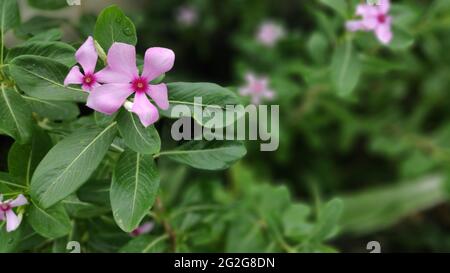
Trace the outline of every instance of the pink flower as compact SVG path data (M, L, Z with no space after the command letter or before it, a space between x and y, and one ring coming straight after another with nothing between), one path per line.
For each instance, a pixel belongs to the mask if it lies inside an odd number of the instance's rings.
M183 25L188 27L193 25L197 22L198 18L198 14L197 10L193 7L189 6L183 6L178 9L176 17L177 20L180 25Z
M108 52L107 60L108 66L96 74L102 79L103 85L97 87L90 92L87 102L87 106L97 111L110 115L117 111L126 102L127 98L134 93L134 101L130 110L138 115L142 124L147 127L157 121L159 117L158 109L148 100L147 95L151 98L158 107L165 110L169 107L167 86L163 83L156 85L149 84L150 82L170 70L174 66L175 55L173 51L165 48L155 47L147 49L144 59L144 67L141 76L136 65L136 54L134 46L123 43L114 43L111 47Z
M392 39L393 35L391 30L391 26L392 18L388 14L390 7L390 0L379 0L379 4L377 5L361 4L357 6L356 14L363 18L360 20L354 20L346 22L346 27L348 30L353 32L361 30L362 31L373 31L380 42L384 44L388 44Z
M99 76L95 73L95 69L98 57L97 51L96 51L93 38L90 35L83 44L76 52L75 56L77 61L81 66L83 70L83 73L80 72L79 66L72 67L64 81L64 85L66 86L70 84L81 84L83 90L88 91L92 91L95 87L99 86Z
M151 232L151 231L154 227L154 223L150 221L144 223L140 226L131 232L130 235L134 237Z
M22 214L16 215L12 209L16 207L22 206L28 204L28 202L26 198L21 194L16 198L17 199L3 201L3 197L4 196L0 195L0 220L6 220L6 228L7 232L10 232L16 230L19 226L22 220Z
M259 28L256 38L260 43L264 45L269 47L273 47L279 40L285 36L285 32L283 28L279 25L273 22L268 21L263 23L262 23Z
M252 73L246 73L246 81L247 81L246 85L239 89L240 95L245 96L251 96L251 100L254 105L259 105L264 98L269 100L273 100L274 96L274 92L269 88L269 80L265 77L257 77Z

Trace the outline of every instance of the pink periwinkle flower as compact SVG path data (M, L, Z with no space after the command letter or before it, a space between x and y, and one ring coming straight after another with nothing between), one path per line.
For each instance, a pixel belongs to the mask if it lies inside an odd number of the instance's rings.
M277 42L285 36L285 32L282 26L270 21L266 21L261 24L257 33L256 39L262 44L269 47L273 47Z
M0 195L0 221L6 220L6 228L7 232L10 232L16 230L19 226L22 220L22 213L18 216L14 213L13 208L21 206L28 204L28 202L26 198L21 194L16 198L17 199L3 201L3 197L4 196Z
M134 237L139 236L141 235L150 233L153 229L154 227L154 223L150 221L144 223L143 224L131 232L130 235Z
M263 99L273 100L275 95L273 90L269 89L269 81L267 77L258 77L251 73L247 73L245 77L246 79L246 85L240 88L239 91L240 95L245 96L251 96L251 100L252 104L259 105Z
M191 6L181 6L177 11L176 18L178 23L181 25L188 27L193 25L197 23L198 17L198 12L196 8Z
M64 85L66 86L70 84L81 84L83 90L87 91L91 91L95 88L99 86L100 79L98 75L95 73L95 69L98 57L97 51L96 51L93 38L90 35L87 39L76 52L75 57L77 61L81 66L83 70L82 74L78 65L72 67L64 81Z
M392 18L388 14L390 7L390 0L379 0L378 5L362 4L358 5L356 11L356 15L363 17L361 20L354 20L346 22L346 27L348 30L353 32L358 31L373 31L380 42L384 44L388 44L392 39L393 35L391 29Z
M144 66L141 76L136 65L136 56L135 47L128 44L115 42L108 51L107 60L107 67L97 73L104 84L93 89L90 93L87 100L87 106L99 112L110 115L117 111L126 101L128 97L134 94L134 100L129 110L137 114L142 124L147 127L157 121L159 117L158 109L148 100L147 95L152 99L159 108L166 110L169 106L167 85L163 83L155 85L150 84L151 81L162 75L172 69L175 59L175 55L173 51L165 48L155 47L147 49L144 59Z

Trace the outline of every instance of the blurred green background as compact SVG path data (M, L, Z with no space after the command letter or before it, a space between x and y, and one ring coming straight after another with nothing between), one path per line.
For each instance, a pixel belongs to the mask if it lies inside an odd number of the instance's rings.
M388 46L381 46L371 33L347 33L344 26L346 20L353 18L356 5L364 1L340 0L209 0L81 1L81 5L46 11L34 8L21 1L24 20L31 20L36 15L49 17L47 25L33 25L36 32L56 27L64 30L64 40L78 44L92 33L98 11L111 4L118 4L135 23L138 33L138 53L152 46L168 47L176 52L176 66L167 76L167 81L209 81L236 89L245 84L245 74L250 71L268 77L277 99L266 103L280 105L280 146L276 152L260 152L258 141L247 141L248 155L240 162L223 173L196 171L161 160L160 165L163 178L161 193L167 210L191 212L173 221L173 225L185 238L179 251L225 251L238 252L257 251L314 251L367 252L366 245L369 241L379 241L383 252L450 252L450 207L448 201L450 166L450 57L447 53L450 46L450 0L420 1L393 1L391 10L394 26L394 41ZM358 68L351 77L356 81L351 91L343 95L332 80L332 72L343 68L332 64L339 45L350 42ZM284 36L273 46L262 45L257 38L258 30L264 22L272 22L284 29ZM5 155L12 141L1 136L1 169L5 168ZM99 251L113 250L115 246L103 246L92 241L92 249ZM167 132L170 124L161 122L160 129ZM15 36L33 34L29 28ZM17 38L7 36L7 43L14 44Z

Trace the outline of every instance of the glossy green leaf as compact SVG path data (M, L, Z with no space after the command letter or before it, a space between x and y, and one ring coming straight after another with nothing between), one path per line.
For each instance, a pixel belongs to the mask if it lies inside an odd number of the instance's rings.
M25 185L29 185L31 181L31 178L37 166L51 148L52 144L50 137L44 132L38 129L35 129L31 142L27 144L14 143L10 149L8 155L8 169L10 174L18 180L21 184Z
M340 45L336 48L332 58L331 68L331 72L332 80L334 86L339 95L343 96L347 96L351 94L355 88L358 82L361 72L361 67L360 62L357 56L353 46L351 42L345 42L344 44Z
M174 107L185 106L189 112L180 114L185 117L193 117L200 125L204 125L214 118L213 114L209 115L205 113L205 115L194 110L195 108L202 110L208 107L213 111L217 111L221 113L222 117L226 117L228 111L226 105L233 106L240 103L236 94L225 88L213 83L198 83L178 82L168 84L170 108L161 112L164 116L172 118L179 118L180 116L176 111L173 111ZM222 122L220 127L225 127L232 123ZM201 103L196 102L194 98L201 98Z
M11 61L10 72L20 89L30 96L48 100L77 101L85 101L88 93L77 87L65 87L63 84L65 78L69 71L68 67L54 60L45 57L24 55L15 58Z
M125 15L121 9L114 5L103 10L98 17L97 20L94 31L94 36L95 40L96 40L106 52L114 42L121 42L133 45L136 45L137 41L136 30L134 25L132 21Z
M60 101L51 101L33 97L23 96L24 100L30 105L32 112L37 113L39 116L47 118L51 120L71 120L76 118L80 113L79 109L76 103Z
M165 156L173 160L190 166L195 168L209 170L219 170L228 168L235 162L246 155L246 148L242 142L234 141L190 141L178 147L172 151L162 152L160 156Z
M38 35L43 32L47 31L51 29L59 28L64 19L46 17L44 16L35 16L20 25L14 29L15 34L19 37L26 39L33 36Z
M69 217L62 204L58 204L47 209L44 209L33 204L33 205L29 207L29 211L27 217L29 223L32 227L39 235L52 239L61 237L68 234L72 229L72 225Z
M0 253L10 253L17 252L16 250L19 245L22 238L22 229L20 228L12 232L7 232L6 229L6 222L1 220L0 225Z
M48 42L57 41L61 40L62 36L62 33L60 29L58 28L54 28L56 29L50 29L40 33L30 38L23 43L23 45L29 44L37 42Z
M46 57L70 67L76 63L75 56L75 48L65 43L61 42L53 42L37 41L35 42L31 42L9 49L6 58L6 62L10 61L14 58L23 55L32 55Z
M10 88L6 88L3 84L0 87L0 131L12 137L20 143L24 143L28 142L31 137L32 125L32 120L30 108L27 103L23 100L22 96L14 90Z
M122 109L117 118L118 128L120 133L124 140L126 145L135 152L143 154L154 154L160 151L161 141L158 133L154 126L144 127L141 123L136 115L131 112Z
M33 199L44 208L48 208L72 193L88 180L90 176L101 162L117 133L116 124L114 123L103 129L95 129L81 130L72 134L61 141L51 149L38 166L32 178L31 187L31 195Z
M151 155L144 155L130 151L125 151L121 156L115 168L111 187L110 196L114 219L121 229L127 232L130 232L138 227L143 218L147 215L155 200L158 191L160 179L158 171Z

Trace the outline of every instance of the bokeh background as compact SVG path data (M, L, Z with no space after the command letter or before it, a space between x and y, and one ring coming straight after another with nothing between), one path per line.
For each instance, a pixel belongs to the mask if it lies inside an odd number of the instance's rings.
M176 52L176 66L167 76L167 81L196 81L215 82L235 90L244 85L246 72L267 76L277 98L265 103L280 105L280 146L276 152L260 152L258 141L247 141L248 155L229 170L222 172L202 172L160 161L164 209L182 211L188 207L191 211L171 224L184 237L185 251L282 252L312 251L367 252L366 246L369 241L379 241L383 252L450 252L450 207L448 201L450 167L450 58L448 52L450 45L450 4L448 0L420 1L392 1L391 13L394 23L394 40L390 46L383 46L369 33L346 33L345 20L352 19L356 5L364 1L290 0L199 0L195 1L165 0L125 1L81 0L81 5L46 11L30 7L26 1L21 1L22 21L33 20L33 16L46 16L47 24L33 25L36 32L43 29L60 28L64 30L64 40L77 45L93 32L96 16L101 9L112 4L120 6L135 23L138 33L138 52L144 53L146 48L153 46L169 47ZM335 50L345 40L351 40L361 68L354 74L358 81L351 94L343 96L337 92L330 75L338 68L331 64ZM282 30L280 37L272 46L263 43L257 38L262 26L268 23ZM106 239L100 235L90 242L93 251L113 251L116 243L105 244ZM5 155L13 141L1 135L0 168L6 169ZM7 36L7 45L14 45L24 33ZM160 123L161 130L169 128L170 124Z

